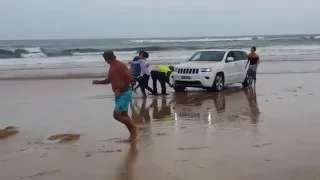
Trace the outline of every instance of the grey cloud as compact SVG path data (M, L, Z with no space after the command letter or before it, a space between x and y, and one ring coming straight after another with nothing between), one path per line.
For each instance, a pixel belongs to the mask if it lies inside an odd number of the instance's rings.
M320 7L317 0L292 1L286 0L199 0L164 0L160 1L146 0L120 0L116 1L112 0L58 0L54 1L50 0L0 0L0 20L1 24L0 33L0 39L12 39L85 38L130 37L152 37L159 36L163 37L176 36L194 36L237 35L259 34L316 33L320 33L320 26L317 22L320 16Z

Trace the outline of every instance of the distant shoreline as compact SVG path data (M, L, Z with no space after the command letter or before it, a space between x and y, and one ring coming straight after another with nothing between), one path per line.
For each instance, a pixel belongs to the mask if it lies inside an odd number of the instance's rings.
M308 34L263 34L265 35L261 34L253 35L254 34L241 35L221 36L207 35L209 36L180 36L182 37L176 36L170 36L156 37L158 36L150 37L104 37L98 38L94 37L90 38L73 38L59 39L61 38L53 39L49 39L51 38L45 39L0 39L0 41L53 41L58 40L56 41L63 40L109 40L107 39L114 40L128 40L147 39L169 39L176 38L180 39L187 38L220 38L235 37L233 38L241 37L254 36L252 37L267 36L265 37L272 36L306 36L310 35L312 36L316 36L320 35L320 33L312 33Z

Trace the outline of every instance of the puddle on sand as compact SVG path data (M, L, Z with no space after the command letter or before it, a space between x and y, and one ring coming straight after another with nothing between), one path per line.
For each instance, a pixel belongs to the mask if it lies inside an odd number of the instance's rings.
M51 135L48 139L47 137L47 140L53 141L60 140L57 142L61 143L65 143L72 142L76 141L80 139L80 134L60 134L52 136Z
M9 126L3 129L0 129L0 139L3 139L14 135L18 133L20 131L16 130L19 128L13 126Z

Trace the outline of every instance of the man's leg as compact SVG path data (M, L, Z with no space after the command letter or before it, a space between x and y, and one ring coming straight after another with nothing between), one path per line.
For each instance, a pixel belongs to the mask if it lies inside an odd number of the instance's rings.
M113 114L114 118L125 125L130 133L130 136L128 140L129 141L135 140L137 137L137 129L135 125L128 114L128 110L132 95L132 94L131 90L126 90L128 91L124 92L116 98L116 106Z
M132 82L131 85L132 90L133 90L136 84L136 82Z
M140 86L141 91L144 97L146 97L147 96L145 90L146 89L142 86Z
M156 95L156 94L152 88L150 88L148 83L149 81L150 76L145 74L143 77L143 84L144 88L148 90L148 91L154 95Z
M144 81L144 77L141 77L138 82L138 86L139 86L144 97L146 97L146 95L144 83L145 79Z
M160 75L159 73L159 79L161 86L163 96L164 95L166 95L166 78L165 73L161 73Z
M256 87L256 70L252 71L253 76L254 88Z
M151 76L153 83L153 90L156 95L158 93L157 88L157 71L151 71Z
M124 124L127 128L130 134L130 137L128 139L129 141L134 140L136 139L137 135L137 129L135 125L131 119L128 114L128 112L120 111L114 111L113 115L116 120Z

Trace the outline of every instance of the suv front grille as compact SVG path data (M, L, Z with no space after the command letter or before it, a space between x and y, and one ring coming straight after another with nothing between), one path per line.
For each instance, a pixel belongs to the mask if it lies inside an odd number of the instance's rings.
M176 70L178 74L198 74L199 73L199 69L191 68L177 68Z

